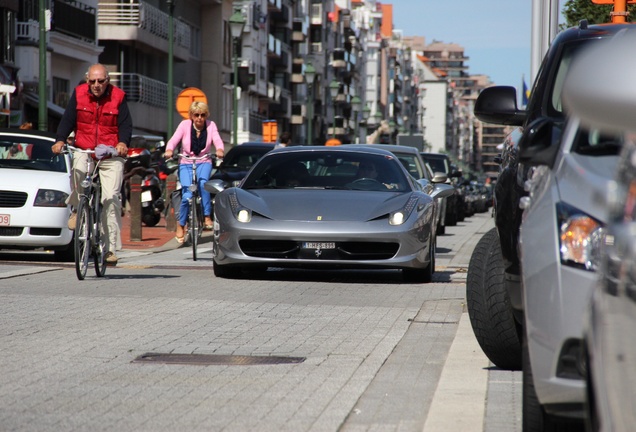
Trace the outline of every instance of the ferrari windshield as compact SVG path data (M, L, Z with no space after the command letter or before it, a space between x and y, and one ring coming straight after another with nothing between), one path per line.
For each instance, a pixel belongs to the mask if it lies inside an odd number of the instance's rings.
M413 188L396 157L358 152L308 152L287 152L268 155L259 161L241 186L245 189L282 188L333 189L389 191L394 192L405 192Z

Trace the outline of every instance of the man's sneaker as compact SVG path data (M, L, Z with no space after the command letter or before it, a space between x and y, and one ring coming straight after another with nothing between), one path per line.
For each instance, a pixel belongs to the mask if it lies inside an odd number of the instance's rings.
M105 256L105 260L107 264L112 265L117 265L118 261L118 259L116 255L112 252L107 252Z
M76 226L77 213L75 212L71 212L71 214L68 220L68 228L71 230L75 230Z

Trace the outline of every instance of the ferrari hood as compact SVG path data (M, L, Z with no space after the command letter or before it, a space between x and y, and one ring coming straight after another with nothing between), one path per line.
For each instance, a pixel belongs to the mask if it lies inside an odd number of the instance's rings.
M239 204L265 217L275 220L304 221L365 221L385 216L394 211L402 209L413 193L401 193L366 191L316 190L311 189L257 190L244 190L235 188ZM418 194L423 202L432 202L429 196L423 194Z

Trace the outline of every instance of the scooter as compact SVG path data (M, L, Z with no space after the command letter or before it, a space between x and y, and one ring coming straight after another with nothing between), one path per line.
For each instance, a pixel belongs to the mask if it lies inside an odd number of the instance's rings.
M129 148L128 155L124 169L124 186L122 192L124 205L130 194L130 180L134 175L138 175L142 178L141 187L142 222L147 226L151 227L157 225L161 218L161 215L165 207L162 184L157 174L157 170L151 166L151 154L149 150L140 148Z

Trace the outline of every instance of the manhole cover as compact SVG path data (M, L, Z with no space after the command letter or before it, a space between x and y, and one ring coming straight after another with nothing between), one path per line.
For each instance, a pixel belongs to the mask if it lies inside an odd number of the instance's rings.
M222 355L200 354L185 354L163 353L146 353L132 360L133 363L155 363L170 364L193 365L262 365L285 364L295 364L304 362L304 357L261 356Z

